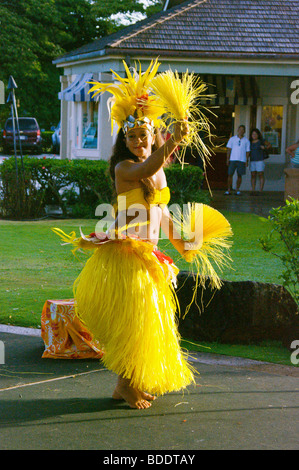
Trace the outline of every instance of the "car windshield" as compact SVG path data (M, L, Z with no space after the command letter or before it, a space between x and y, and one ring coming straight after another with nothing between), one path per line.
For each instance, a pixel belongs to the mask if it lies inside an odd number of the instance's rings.
M37 124L35 120L36 119L24 118L19 118L19 127L20 131L29 130L37 130L38 128ZM6 130L11 131L13 130L13 125L11 117L7 122L5 128L6 126ZM15 129L16 127L16 121L15 123Z

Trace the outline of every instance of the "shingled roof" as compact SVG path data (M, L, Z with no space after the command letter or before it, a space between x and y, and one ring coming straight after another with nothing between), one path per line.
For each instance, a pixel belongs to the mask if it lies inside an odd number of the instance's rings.
M268 58L293 59L298 60L299 48L299 0L189 0L178 6L123 29L119 32L101 39L56 59L55 63L87 57L91 53L105 55L123 54L128 55L156 55L173 57L251 58L264 59Z

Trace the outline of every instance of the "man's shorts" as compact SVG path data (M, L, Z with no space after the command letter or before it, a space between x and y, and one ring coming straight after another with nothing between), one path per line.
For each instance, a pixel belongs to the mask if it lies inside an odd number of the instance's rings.
M235 173L235 170L237 170L237 172L238 176L242 176L246 174L246 166L245 162L240 161L236 160L233 160L229 162L228 171L228 175L231 176Z
M265 164L264 161L252 161L254 162L250 162L250 171L253 172L263 172L265 168Z

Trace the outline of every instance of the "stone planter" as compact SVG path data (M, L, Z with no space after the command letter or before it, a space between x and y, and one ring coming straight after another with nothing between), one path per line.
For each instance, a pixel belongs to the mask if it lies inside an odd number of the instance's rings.
M272 284L249 281L232 282L224 281L221 289L215 291L210 289L207 281L205 289L199 288L196 301L192 305L187 315L183 318L186 308L191 301L195 280L188 272L181 272L178 276L178 283L177 294L181 310L181 317L179 321L179 332L184 338L197 341L216 341L224 343L247 344L254 343L256 344L264 340L281 340L285 346L289 347L292 341L299 338L299 318L298 307L291 295L283 286Z

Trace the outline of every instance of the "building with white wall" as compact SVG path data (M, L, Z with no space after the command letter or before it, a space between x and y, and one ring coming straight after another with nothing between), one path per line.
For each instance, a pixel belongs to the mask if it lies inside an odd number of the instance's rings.
M180 72L191 71L200 75L209 85L210 91L217 95L213 104L218 118L214 120L216 140L220 145L212 159L213 169L209 169L209 179L212 189L226 187L227 170L225 145L230 135L235 133L240 124L245 124L247 137L253 127L258 127L272 144L271 157L266 161L265 178L265 190L284 191L284 169L289 163L284 149L299 139L299 0L189 0L115 33L57 58L54 62L61 70L61 121L62 125L61 158L109 159L115 135L111 135L111 127L107 105L108 94L95 101L91 99L87 82L92 78L108 82L113 80L110 69L124 76L123 59L130 65L139 60L144 70L157 55L161 64L159 71L163 72L170 67ZM242 189L250 189L250 171L243 179Z

